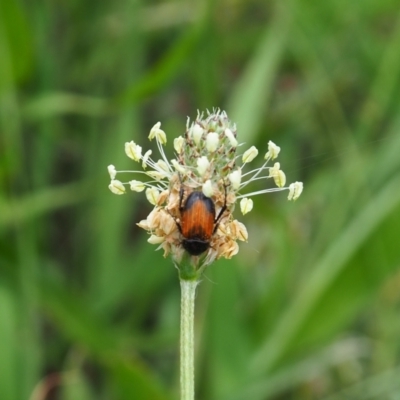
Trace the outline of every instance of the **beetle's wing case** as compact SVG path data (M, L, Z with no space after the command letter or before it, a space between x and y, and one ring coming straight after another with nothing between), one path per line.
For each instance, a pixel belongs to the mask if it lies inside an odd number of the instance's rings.
M205 196L202 192L194 191L188 197L184 206L181 210L181 231L183 236L188 239L192 239L209 240L213 234L215 217L215 207L211 198Z

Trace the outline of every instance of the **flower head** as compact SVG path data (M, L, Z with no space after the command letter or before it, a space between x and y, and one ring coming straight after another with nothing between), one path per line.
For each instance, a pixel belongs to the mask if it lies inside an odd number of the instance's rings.
M268 165L269 161L276 159L281 149L269 140L264 165L246 172L247 164L253 161L258 154L257 148L252 146L240 156L236 152L240 144L237 139L236 128L224 111L215 110L213 113L199 114L193 124L188 120L185 134L174 139L175 158L169 160L164 152L163 146L167 141L167 137L159 122L150 131L149 140L155 139L161 158L155 162L151 157L152 153L150 149L142 155L142 148L132 141L125 144L125 152L133 161L142 162L143 171L123 171L139 174L149 179L123 182L115 179L118 172L112 164L107 168L111 178L110 189L114 194L124 194L126 185L133 191L140 192L145 190L146 198L154 207L149 216L137 224L149 233L149 243L155 244L164 250L164 256L171 254L175 262L179 263L187 250L191 258L197 259L199 265L204 266L221 257L230 258L239 252L237 241L247 241L248 235L245 225L234 218L233 211L236 203L240 199L240 208L243 215L251 211L254 203L249 197L258 194L285 190L289 190L288 200L296 200L301 194L303 187L302 182L295 182L286 187L286 177L277 161L273 166ZM248 193L244 190L249 183L263 179L270 179L277 187ZM202 213L198 222L190 216L191 228L187 225L189 220L187 212L192 212L195 205L197 214ZM200 250L192 252L188 251L187 241ZM190 204L185 203L190 197ZM192 196L195 191L200 193Z

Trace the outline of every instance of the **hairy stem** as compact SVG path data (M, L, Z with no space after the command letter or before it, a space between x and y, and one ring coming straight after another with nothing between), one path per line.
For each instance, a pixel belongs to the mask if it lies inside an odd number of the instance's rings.
M195 295L196 287L199 281L193 280L180 280L181 290L181 305L180 350L180 376L181 396L181 400L194 400L194 315Z

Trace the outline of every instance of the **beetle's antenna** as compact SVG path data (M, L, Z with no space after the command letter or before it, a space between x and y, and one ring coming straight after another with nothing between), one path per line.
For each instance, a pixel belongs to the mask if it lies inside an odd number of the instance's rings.
M181 175L179 172L178 175L180 183L179 200L179 210L182 211L182 205L184 193L183 184L182 180Z
M214 222L215 225L214 226L213 234L217 231L218 227L224 212L226 211L227 207L226 203L227 195L227 186L224 180L224 193L225 195L224 200L224 204L219 213L217 217Z

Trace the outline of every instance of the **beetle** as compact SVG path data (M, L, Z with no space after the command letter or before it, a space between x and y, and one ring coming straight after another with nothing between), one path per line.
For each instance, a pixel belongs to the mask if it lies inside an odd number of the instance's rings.
M180 195L180 223L177 222L178 229L183 237L182 242L182 246L190 255L197 256L208 250L212 236L217 231L219 223L224 212L227 208L226 203L226 186L225 189L225 199L224 204L216 218L215 205L213 200L205 195L200 191L194 191L189 194L183 205L183 198L184 192L181 186Z

